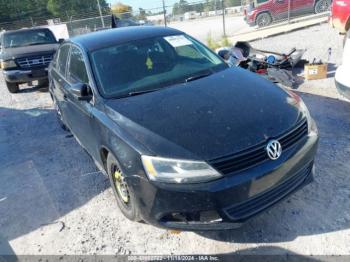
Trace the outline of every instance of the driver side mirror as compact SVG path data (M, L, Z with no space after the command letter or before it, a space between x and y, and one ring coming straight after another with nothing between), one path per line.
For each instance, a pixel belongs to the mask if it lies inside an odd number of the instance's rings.
M83 101L89 101L92 99L91 88L87 84L79 82L71 86L69 90L74 97L78 100Z
M65 41L63 40L65 39L61 38L59 40L58 38L58 43L61 44Z

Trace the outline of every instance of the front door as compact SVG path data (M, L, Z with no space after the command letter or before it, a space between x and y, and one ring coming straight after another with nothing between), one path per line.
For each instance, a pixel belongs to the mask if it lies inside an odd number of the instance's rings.
M284 19L288 17L288 9L289 5L288 1L290 0L273 0L271 4L271 12L275 20L279 20Z
M72 85L79 83L90 84L85 62L82 51L76 46L72 45L71 47L66 76L67 84L65 87L65 95L66 107L65 118L69 127L74 135L82 145L90 154L94 156L96 140L94 136L94 132L92 126L92 120L93 120L91 112L93 108L93 101L88 101L78 100L69 90Z
M315 1L313 0L291 0L291 12L292 16L298 16L309 13L313 13L314 9L314 5Z

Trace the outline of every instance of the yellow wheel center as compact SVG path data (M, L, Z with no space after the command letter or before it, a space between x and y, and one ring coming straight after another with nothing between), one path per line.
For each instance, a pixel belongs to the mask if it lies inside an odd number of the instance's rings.
M127 185L125 182L123 177L120 171L116 170L113 175L115 184L115 186L122 200L126 203L128 203L129 199L129 195Z

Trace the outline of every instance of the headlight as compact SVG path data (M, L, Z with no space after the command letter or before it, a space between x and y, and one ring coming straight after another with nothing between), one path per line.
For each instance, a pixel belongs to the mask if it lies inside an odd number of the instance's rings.
M307 107L303 101L300 96L290 90L286 89L283 89L286 93L290 95L291 96L287 98L287 102L292 105L297 106L303 115L307 120L308 128L308 133L311 134L316 134L318 133L317 126L314 120L311 116L309 111Z
M194 183L205 182L219 178L221 175L214 169L205 162L198 161L194 161L171 159L148 156L142 155L142 162L149 179L153 181L163 182L170 183Z
M2 61L1 64L1 68L4 69L14 68L17 67L16 62L15 64L14 60L9 60L5 61Z
M251 16L255 14L256 12L256 10L254 9L248 12L248 16Z
M300 97L299 106L300 110L302 113L306 118L308 123L308 132L309 134L312 133L316 134L317 132L317 128L316 124L314 120L311 116L309 111L307 107L301 98Z

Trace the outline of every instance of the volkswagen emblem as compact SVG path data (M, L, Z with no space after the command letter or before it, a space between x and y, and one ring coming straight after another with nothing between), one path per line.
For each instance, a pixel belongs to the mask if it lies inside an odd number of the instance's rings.
M271 160L276 160L281 156L282 152L282 147L280 143L276 140L270 140L266 147L267 154Z

